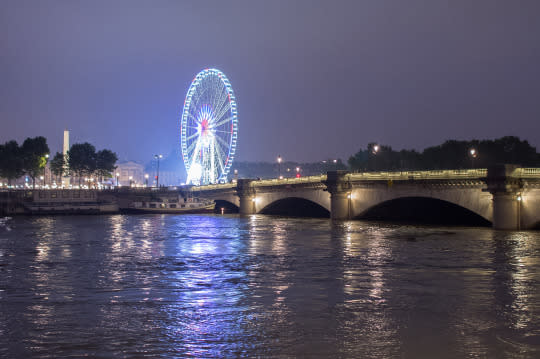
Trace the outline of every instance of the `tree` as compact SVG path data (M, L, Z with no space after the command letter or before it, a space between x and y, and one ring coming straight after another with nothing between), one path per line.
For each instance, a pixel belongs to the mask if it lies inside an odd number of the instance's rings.
M56 176L57 182L58 182L59 177L63 175L65 166L64 155L61 153L57 152L50 162L50 168L52 173Z
M88 143L84 143L80 144L73 144L68 152L68 161L69 167L71 172L76 174L79 178L79 184L80 186L82 176L88 176L95 172L97 167L96 154L95 147Z
M35 178L43 173L43 171L47 163L47 157L49 150L46 139L41 136L33 138L27 138L23 143L22 148L23 168L25 173L29 175L32 179L33 184L33 188L35 188Z
M111 173L115 170L116 166L115 166L117 159L118 161L117 155L113 152L107 149L104 149L96 153L96 174L100 179L104 178L108 178L113 177Z
M0 177L8 179L8 185L11 185L11 181L20 177L24 174L23 165L22 151L17 142L13 140L8 142L7 141L4 145L0 145Z

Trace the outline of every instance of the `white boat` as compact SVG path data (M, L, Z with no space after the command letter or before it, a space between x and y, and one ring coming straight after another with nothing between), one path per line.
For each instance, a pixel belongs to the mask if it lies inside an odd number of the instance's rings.
M178 214L183 213L213 213L215 206L215 201L202 198L187 197L189 198L181 197L159 197L144 201L132 201L127 208L121 208L121 212L132 213L174 213Z

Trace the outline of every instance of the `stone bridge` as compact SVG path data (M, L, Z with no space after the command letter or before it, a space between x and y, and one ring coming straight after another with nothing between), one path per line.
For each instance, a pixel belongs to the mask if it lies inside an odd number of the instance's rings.
M342 220L363 217L383 206L390 206L404 199L427 199L462 209L466 213L483 219L497 229L525 229L538 227L540 223L540 168L521 168L511 165L500 165L487 169L426 171L378 172L374 173L351 173L344 171L331 171L326 175L297 178L262 180L240 179L235 183L194 187L190 189L194 195L227 202L239 208L241 214L265 213L281 203L287 205L294 201L302 201L326 213L333 219ZM419 207L408 207L406 202L401 202L403 213L415 210Z

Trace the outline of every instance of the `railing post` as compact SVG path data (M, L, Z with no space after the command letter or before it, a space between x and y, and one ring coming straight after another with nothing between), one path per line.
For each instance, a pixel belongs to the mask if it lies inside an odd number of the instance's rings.
M521 181L518 177L514 177L516 168L519 166L506 164L493 166L488 168L486 180L487 186L487 190L493 195L493 228L497 229L514 230L519 230L521 221L520 216L518 196L523 186Z
M239 197L239 213L243 215L254 214L256 213L255 190L252 184L253 180L249 179L238 179L237 184L236 190Z
M351 215L350 191L352 189L350 184L349 177L350 173L347 171L339 170L337 171L329 171L327 174L327 180L323 182L327 185L327 189L331 196L331 218L335 220L343 220L350 219Z

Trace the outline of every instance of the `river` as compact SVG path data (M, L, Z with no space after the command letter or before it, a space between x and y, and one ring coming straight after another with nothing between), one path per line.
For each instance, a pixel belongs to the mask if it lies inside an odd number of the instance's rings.
M256 215L245 217L234 215L113 215L95 216L16 217L0 229L0 358L120 357L187 357L210 358L253 357L368 358L540 358L540 231L506 232L486 228L401 225L366 221L333 222L327 219L303 219Z

